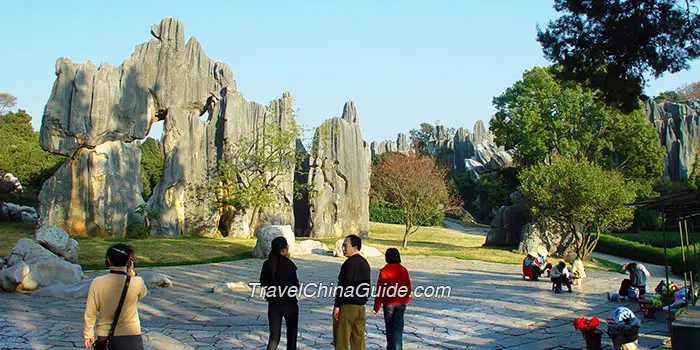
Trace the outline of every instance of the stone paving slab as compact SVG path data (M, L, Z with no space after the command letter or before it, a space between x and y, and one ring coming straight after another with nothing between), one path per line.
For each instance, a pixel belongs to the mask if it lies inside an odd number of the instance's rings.
M551 283L546 280L535 282L521 280L520 265L499 264L442 257L407 256L402 259L411 274L413 285L451 286L450 298L414 298L406 309L404 345L407 349L435 348L440 349L582 349L586 344L571 324L575 317L596 315L604 321L618 305L626 305L641 316L638 305L630 303L621 304L607 301L605 292L616 289L624 275L617 273L591 270L587 282L571 294L554 295L551 291ZM175 285L171 288L149 290L149 295L141 300L139 309L145 344L148 349L180 349L265 348L268 332L265 299L242 292L232 292L224 295L208 293L207 289L220 282L256 282L263 260L250 260L190 266L152 268L169 276ZM82 348L82 317L85 299L56 300L28 295L1 293L0 298L0 349L49 349ZM300 303L300 330L298 348L303 349L332 349L331 320L333 298L301 298ZM306 283L312 282L335 283L342 259L322 256L305 256L296 258L300 280ZM641 342L642 348L659 348L669 336L661 312L654 320L643 319ZM370 350L385 347L383 317L372 313L368 304L367 346ZM374 282L385 261L380 257L369 259ZM101 275L103 271L86 272L87 278ZM611 349L610 340L603 336L604 348ZM280 348L286 343L284 331Z

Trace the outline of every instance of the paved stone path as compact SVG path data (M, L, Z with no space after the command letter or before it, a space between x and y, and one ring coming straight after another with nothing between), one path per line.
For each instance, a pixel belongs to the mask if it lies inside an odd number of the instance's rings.
M452 288L450 298L414 298L407 309L404 344L407 349L425 348L450 349L478 348L489 349L580 349L586 345L571 323L574 317L598 315L603 321L620 304L606 301L605 292L617 288L623 274L591 270L589 280L572 294L552 295L550 281L531 282L521 280L520 266L440 257L404 256L404 265L409 269L414 285L448 285ZM222 295L209 293L207 289L219 282L256 281L263 260L251 260L191 266L153 268L171 277L175 285L171 288L150 290L148 296L142 299L139 310L147 349L167 349L264 348L268 333L265 301L242 291ZM23 348L48 349L73 348L82 346L82 317L85 300L55 300L20 294L0 293L0 349ZM299 349L332 349L331 321L332 299L301 299ZM342 259L322 256L295 257L301 282L335 282ZM662 314L658 314L655 320L643 320L641 343L644 348L658 348L668 336ZM385 345L382 314L373 315L368 306L367 347L379 349ZM370 258L374 280L384 258ZM637 305L627 303L628 307L642 316ZM87 278L99 275L102 271L87 272ZM609 350L610 342L605 335L604 340Z
M450 229L464 233L486 237L489 229L487 228L475 226L464 226L458 223L448 220L442 220L442 223Z

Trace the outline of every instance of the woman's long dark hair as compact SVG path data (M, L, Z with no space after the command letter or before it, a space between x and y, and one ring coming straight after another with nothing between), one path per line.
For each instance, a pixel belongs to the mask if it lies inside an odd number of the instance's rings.
M282 257L281 252L284 249L288 247L287 241L284 237L280 236L273 239L271 243L271 250L268 259L270 262L272 278L273 281L278 282L277 270L279 263L280 258Z

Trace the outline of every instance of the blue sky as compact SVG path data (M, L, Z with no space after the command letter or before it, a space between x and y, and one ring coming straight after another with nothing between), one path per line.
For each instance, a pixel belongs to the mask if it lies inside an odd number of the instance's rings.
M3 53L0 57L0 92L8 92L18 97L18 107L25 109L33 116L33 125L38 131L44 106L49 98L55 76L55 59L65 56L76 62L108 62L117 66L133 52L135 45L151 39L150 26L165 17L178 17L184 22L186 37L196 36L210 59L227 63L232 69L239 89L248 100L266 103L288 89L294 98L300 123L307 127L316 127L325 119L339 115L346 100L354 100L360 117L363 138L369 141L395 138L398 132L407 132L424 121L471 129L477 118L487 121L495 111L490 101L520 78L523 70L547 63L535 38L537 24L544 25L556 15L549 0L501 1L434 0L430 1L388 0L366 1L225 1L204 3L167 1L133 1L107 2L93 1L15 1L4 4L0 30L3 34ZM700 79L696 62L693 69L649 82L646 92L651 95ZM157 125L151 135L160 134L163 125Z

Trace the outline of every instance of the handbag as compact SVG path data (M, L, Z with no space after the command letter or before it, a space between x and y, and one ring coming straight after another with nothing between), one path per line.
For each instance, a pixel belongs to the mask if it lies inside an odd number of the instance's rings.
M106 339L101 340L97 340L94 344L93 349L98 350L113 350L114 346L113 341L115 329L122 309L129 285L131 277L127 273L126 279L122 293L116 310L115 315Z

